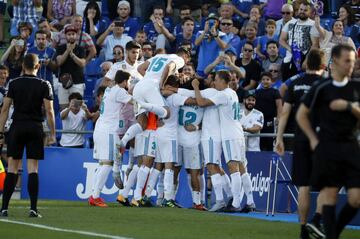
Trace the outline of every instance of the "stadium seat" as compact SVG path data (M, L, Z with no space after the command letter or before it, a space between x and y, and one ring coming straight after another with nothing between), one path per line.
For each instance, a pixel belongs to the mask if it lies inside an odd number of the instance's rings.
M92 97L96 82L98 78L96 77L86 77L85 80L85 84L84 97Z
M101 76L101 70L100 66L102 62L102 60L98 57L99 58L94 58L89 62L87 64L84 70L85 77L97 77Z

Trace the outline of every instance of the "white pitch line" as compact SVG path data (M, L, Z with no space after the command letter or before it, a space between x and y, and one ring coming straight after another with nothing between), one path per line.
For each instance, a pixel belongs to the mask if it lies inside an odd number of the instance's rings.
M131 238L117 236L104 234L97 233L84 231L77 230L73 230L58 228L44 225L40 224L27 223L25 222L11 220L5 219L0 219L0 222L16 224L28 226L38 228L54 231L64 232L78 234L96 237L106 238L115 239L129 239Z

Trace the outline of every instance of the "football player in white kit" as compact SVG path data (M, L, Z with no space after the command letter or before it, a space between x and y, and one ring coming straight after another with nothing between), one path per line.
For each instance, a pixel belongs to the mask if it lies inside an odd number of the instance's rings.
M232 204L227 206L226 211L231 212L240 212L241 210L240 194L241 188L241 177L239 169L241 163L246 166L245 146L245 142L243 130L240 121L242 114L240 110L240 106L236 92L229 88L229 84L231 77L228 71L218 71L215 76L214 84L217 92L208 98L204 98L200 92L199 87L199 82L195 80L192 84L194 88L197 102L199 106L218 106L218 116L220 119L221 144L225 159L229 169L231 180L231 188L233 196ZM203 143L204 153L213 152L210 148L215 146L214 145L211 138L206 142ZM208 170L217 173L218 171L218 165L221 162L215 162L215 169ZM215 209L222 205L220 203ZM203 131L205 130L203 123ZM205 122L205 115L203 120ZM215 127L212 124L211 127Z
M165 167L164 180L164 199L162 205L165 207L176 207L176 204L174 200L175 197L174 192L174 166L178 159L178 119L179 121L178 114L180 106L187 105L195 105L196 103L195 99L184 96L177 94L172 94L166 98L165 102L166 106L170 108L170 117L162 120L163 125L158 125L156 132L156 145L159 147L156 147L156 157L155 162L164 166ZM170 75L165 83L173 87L179 87L179 79L174 75ZM152 174L149 178L149 183L154 185L161 170L157 170L160 171L156 174ZM161 169L158 166L157 169Z
M254 90L245 93L244 98L244 104L245 108L244 115L241 119L241 123L245 132L252 134L256 133L260 133L261 130L263 126L264 120L263 113L254 108L256 103L256 95ZM260 151L260 138L258 137L248 137L246 141L247 141L246 148L247 146L247 151Z
M121 146L124 147L128 141L135 137L135 135L145 130L147 124L146 119L146 112L151 112L155 114L160 118L170 118L170 110L165 104L164 98L162 96L160 90L163 87L168 76L176 73L179 69L183 67L186 62L190 60L190 54L185 48L179 48L176 54L159 54L146 61L138 67L138 71L145 77L134 87L133 94L134 99L140 106L143 113L138 116L138 123L129 128L121 140Z
M91 206L107 207L104 201L100 198L100 194L105 184L109 174L112 169L116 171L119 167L113 167L114 161L119 160L119 152L116 146L120 140L118 135L120 112L121 107L131 101L132 97L126 90L127 84L130 77L129 73L119 70L115 76L115 84L112 88L108 87L106 89L100 105L100 116L97 121L95 128L93 137L94 139L94 146L93 157L99 161L99 170L96 176L94 190L88 201Z
M201 143L205 164L210 173L212 185L215 193L216 203L209 211L220 211L224 209L226 205L224 201L223 188L226 193L228 197L232 198L232 195L230 187L227 187L228 183L228 178L226 174L224 174L221 168L221 152L222 154L221 145L220 120L217 106L212 105L204 108L203 120L202 121L201 139ZM219 92L214 88L213 75L204 81L210 88L201 91L202 97L210 98ZM194 91L190 91L185 89L178 89L178 93L186 96L188 95L195 96Z

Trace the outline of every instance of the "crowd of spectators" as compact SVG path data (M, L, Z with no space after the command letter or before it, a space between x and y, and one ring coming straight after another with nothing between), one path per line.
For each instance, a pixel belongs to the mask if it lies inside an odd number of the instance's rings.
M4 0L0 0L0 46L8 47L0 59L0 92L2 98L7 81L21 75L23 55L29 52L39 55L41 66L38 75L53 84L56 97L58 121L57 128L81 130L93 125L86 120L97 121L99 101L104 91L104 87L110 84L104 76L113 64L124 60L126 43L135 39L142 47L139 61L144 61L159 53L174 53L179 46L191 51L192 61L183 68L183 75L189 78L205 79L218 70L227 70L231 72L232 79L231 86L237 93L241 102L248 100L246 112L250 113L253 108L261 112L262 122L252 127L248 121L243 128L249 133L273 133L282 107L282 97L290 81L305 70L303 62L311 47L324 49L328 60L332 47L340 43L347 43L357 50L360 45L360 0L342 1L336 16L317 5L318 1L296 0L292 1L278 0L237 0L227 1L195 0L189 1L163 0L133 1L104 0L100 1L64 0L13 0L11 4ZM60 142L61 146L84 146L84 139L63 135ZM255 149L273 150L273 138L263 138ZM4 17L6 9L10 17L9 29L4 28ZM8 43L4 42L4 33L7 29L12 37ZM291 122L287 132L292 133ZM324 1L326 7L331 1Z

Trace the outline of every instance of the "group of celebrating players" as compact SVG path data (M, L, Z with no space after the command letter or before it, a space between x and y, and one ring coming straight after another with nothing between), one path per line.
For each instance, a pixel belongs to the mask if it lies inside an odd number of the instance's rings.
M208 211L248 212L255 210L250 177L246 170L245 142L244 133L240 121L243 114L236 92L229 88L230 74L226 71L217 71L215 77L204 80L204 89L200 91L200 82L196 79L192 79L190 89L178 88L185 82L177 72L190 60L190 54L185 48L179 48L175 54L158 54L143 63L137 61L141 46L133 41L126 44L126 59L122 62L114 64L105 77L113 81L113 86L106 89L100 107L100 116L94 129L94 158L100 162L95 178L93 192L88 201L90 205L104 207L108 206L99 195L111 171L116 184L121 189L117 201L126 206L152 206L150 198L158 180L157 194L160 205L167 207L178 207L175 198L178 186L179 169L184 166L188 174L189 185L192 192L193 208L199 210L207 210L204 205L205 198L203 166L206 165L217 201ZM121 155L129 144L129 163L125 188L120 175ZM226 161L230 177L222 170L221 159L222 152ZM246 207L241 208L241 202L245 192L247 199ZM133 199L129 201L128 197L131 187L135 187Z

